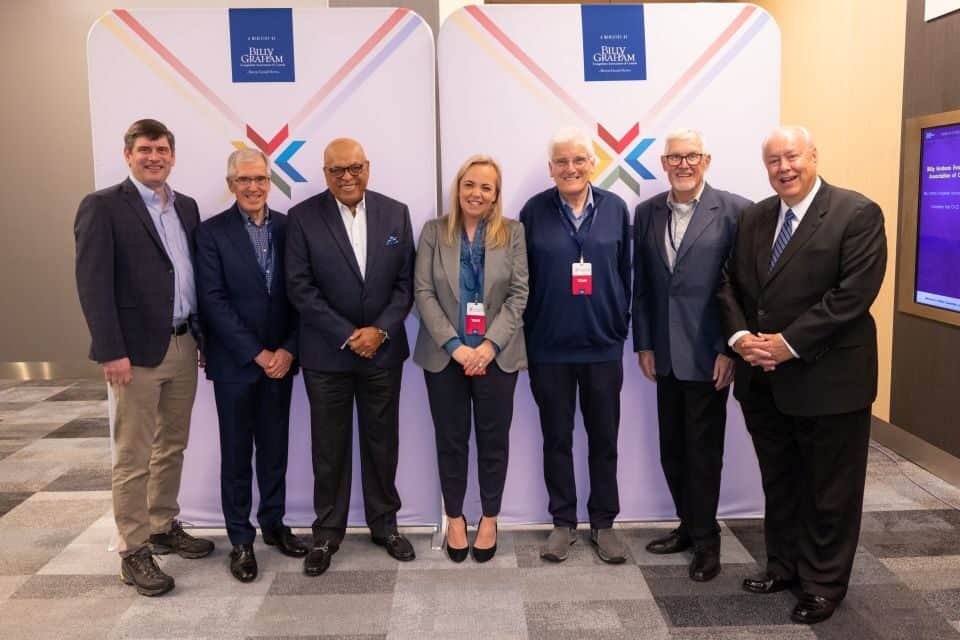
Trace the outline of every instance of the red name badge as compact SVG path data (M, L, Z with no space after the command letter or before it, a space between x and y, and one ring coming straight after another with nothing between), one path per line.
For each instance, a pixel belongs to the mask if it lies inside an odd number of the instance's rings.
M572 264L572 295L592 295L592 263L577 262Z
M483 302L467 303L465 323L465 331L467 335L472 335L481 336L485 335L485 316Z

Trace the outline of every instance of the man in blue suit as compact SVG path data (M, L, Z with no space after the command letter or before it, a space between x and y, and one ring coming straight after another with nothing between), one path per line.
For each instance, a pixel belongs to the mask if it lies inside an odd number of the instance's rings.
M258 570L253 548L256 531L250 523L252 470L251 459L256 448L256 470L260 499L257 516L265 543L292 557L304 557L309 549L283 524L288 446L288 426L293 376L296 372L297 316L287 297L283 270L286 224L285 216L267 207L270 180L269 159L259 150L243 149L230 154L227 167L227 186L236 197L235 205L201 224L197 234L197 269L198 301L206 332L206 374L213 382L220 427L222 504L227 532L234 549L230 552L230 571L241 583L255 580Z
M740 215L751 202L737 195L713 188L704 181L711 160L699 131L683 129L668 134L661 162L672 188L638 205L634 222L634 347L644 376L656 383L661 463L681 525L668 535L648 543L647 550L658 554L676 553L694 547L688 575L695 581L709 581L719 573L720 529L716 519L721 476L728 388L733 376L733 360L729 357L716 295L723 265L732 247Z
M412 305L414 247L409 209L403 203L366 189L370 165L359 142L343 138L331 141L324 151L324 172L328 189L294 206L290 211L286 275L290 298L300 315L300 358L310 405L314 490L313 546L304 562L304 574L316 577L328 570L332 556L339 548L347 526L352 476L353 406L357 406L362 482L366 520L374 542L400 562L416 558L411 543L397 531L396 515L402 503L395 485L399 439L399 397L403 361L410 355L403 323Z

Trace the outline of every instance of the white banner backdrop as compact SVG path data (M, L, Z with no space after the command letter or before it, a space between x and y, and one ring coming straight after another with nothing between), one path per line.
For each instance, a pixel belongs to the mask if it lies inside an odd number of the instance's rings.
M271 157L274 180L269 206L284 213L294 204L324 189L322 152L329 140L343 135L361 141L370 160L370 188L408 203L417 235L423 223L436 215L436 137L434 44L431 30L419 16L403 8L292 9L292 34L295 82L233 82L230 39L232 26L227 9L113 10L95 22L88 37L88 59L96 187L103 188L128 176L122 153L122 136L129 123L150 116L162 121L176 134L176 164L170 182L177 189L196 198L205 219L233 203L224 181L226 157L238 146L260 147ZM401 525L439 522L439 493L433 437L422 374L410 361L404 369L398 485L403 504L399 517ZM201 376L184 467L180 499L184 521L221 527L218 428L212 385ZM300 375L294 383L287 490L287 523L300 526L313 522L308 404ZM355 457L350 524L364 524L358 462ZM275 62L271 40L257 44L257 61ZM256 30L258 19L247 17L246 27ZM415 336L416 322L411 316L406 325Z
M680 126L703 130L713 161L707 180L713 185L757 200L771 193L760 159L760 141L779 121L780 34L769 14L750 4L643 4L639 24L618 24L618 11L637 12L638 5L593 5L584 12L580 5L522 5L470 6L453 13L443 25L438 39L442 182L446 201L452 179L463 160L476 152L494 156L503 167L503 200L507 216L515 217L528 197L552 185L547 169L547 141L560 127L580 126L593 136L599 163L593 182L624 197L632 211L639 202L669 188L659 162L665 133ZM668 519L676 516L659 464L655 388L639 372L630 337L627 342L619 450L620 520ZM541 437L538 417L525 374L518 381L502 522L550 522L542 471ZM761 514L763 502L757 461L737 403L730 399L720 512L725 517ZM638 48L646 80L585 81L585 72L616 67L597 63L621 60L626 75L638 66L628 50L615 48L626 43ZM586 465L586 438L579 417L575 440L580 520L586 520L585 502L590 488ZM476 518L480 511L473 466L467 511ZM587 17L607 30L587 29Z

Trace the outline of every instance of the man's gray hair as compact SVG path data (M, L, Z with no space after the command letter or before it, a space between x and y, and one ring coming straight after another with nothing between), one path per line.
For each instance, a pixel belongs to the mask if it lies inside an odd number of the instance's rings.
M703 135L699 130L688 128L679 128L671 131L666 135L664 143L664 155L667 154L671 142L678 140L694 139L699 145L701 153L707 153L705 141Z
M244 162L252 162L258 160L262 160L265 166L267 178L271 176L269 157L264 153L258 149L250 148L237 149L229 155L227 162L227 178L232 180L237 174L237 165Z
M771 139L777 136L797 136L803 139L809 148L815 148L816 146L812 134L805 127L793 125L788 125L784 126L780 126L775 129L763 139L760 150L765 151L767 145Z
M548 144L548 160L552 161L555 147L562 144L573 144L581 146L585 148L589 157L592 162L596 162L597 158L593 151L593 145L591 137L582 129L570 127L562 129L556 132L551 138Z

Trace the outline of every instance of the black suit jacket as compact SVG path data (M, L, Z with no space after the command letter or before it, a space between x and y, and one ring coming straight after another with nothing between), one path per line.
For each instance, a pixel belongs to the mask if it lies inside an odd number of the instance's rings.
M170 341L174 299L174 270L157 231L136 187L129 178L121 183L87 195L80 204L74 226L77 251L76 260L76 276L79 298L92 338L90 358L101 363L127 357L134 366L156 367L165 355ZM175 209L186 233L192 255L195 251L194 234L200 220L196 202L188 196L175 192Z
M882 284L886 263L886 243L883 218L880 206L858 193L823 183L772 272L768 269L780 205L780 197L771 197L747 209L742 216L735 245L719 293L727 336L739 330L782 334L799 355L768 374L738 358L736 367L735 396L742 401L749 401L751 386L758 376L767 376L777 408L785 414L807 416L845 413L869 407L877 395L877 343L875 322L868 311Z
M328 190L290 208L287 234L286 271L288 296L300 315L300 362L304 368L329 372L352 371L365 361L346 347L340 348L356 328L375 326L388 332L390 339L379 348L372 361L376 366L387 368L399 366L410 354L403 323L413 303L412 275L414 259L414 247L410 216L407 205L367 189L365 193L367 234L367 263L362 277L334 197Z
M201 224L196 235L197 251L196 265L197 283L197 296L206 338L206 374L210 380L226 382L254 382L262 373L262 368L253 361L264 348L272 351L281 348L297 356L297 315L288 299L283 271L287 220L284 214L271 210L271 233L274 250L273 271L271 275L271 289L268 294L265 277L258 264L250 238L245 227L245 218L235 203L231 208L212 217ZM289 376L296 374L296 367L291 367Z

